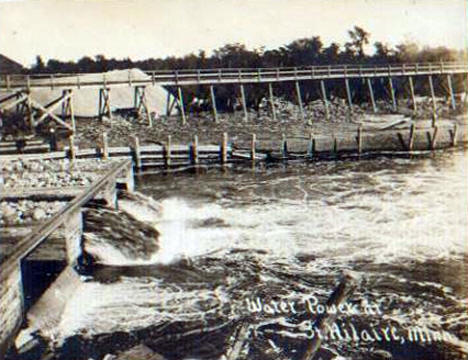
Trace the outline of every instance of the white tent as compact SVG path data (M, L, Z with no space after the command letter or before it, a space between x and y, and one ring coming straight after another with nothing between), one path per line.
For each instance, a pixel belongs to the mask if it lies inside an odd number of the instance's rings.
M91 88L83 87L81 88L73 87L73 103L75 116L82 117L94 117L98 116L99 110L99 88ZM153 85L149 82L145 89L146 101L150 112L154 112L158 115L165 115L168 108L168 101L171 105L176 99L164 88L157 84ZM91 81L100 82L105 78L108 85L113 81L128 81L129 77L134 81L143 80L151 80L151 77L138 69L130 69L128 70L118 70L101 73L80 75L79 78L82 83ZM135 88L132 86L122 85L120 86L109 86L110 104L113 111L119 109L130 109L134 107ZM62 94L63 89L51 89L49 86L44 88L31 88L31 98L43 105L47 104L60 97ZM54 83L57 87L62 83L77 83L77 76L54 77ZM40 83L46 84L50 84L50 79L46 78L39 80L31 80L32 85ZM59 114L61 110L60 107L54 113ZM173 107L172 114L176 111L176 107Z

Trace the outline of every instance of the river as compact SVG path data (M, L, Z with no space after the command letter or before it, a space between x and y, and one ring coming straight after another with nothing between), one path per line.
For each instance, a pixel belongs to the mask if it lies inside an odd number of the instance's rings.
M161 211L155 216L136 203L133 209L159 230L159 250L142 259L123 256L107 242L105 252L93 247L102 264L96 267L93 281L81 282L75 296L68 301L60 325L52 331L61 355L80 352L79 359L98 358L141 342L170 359L220 359L231 339L230 335L239 322L250 324L249 337L243 349L243 357L250 359L298 359L308 340L318 335L313 322L344 272L350 272L361 281L324 340L324 348L347 359L466 359L468 350L467 311L468 151L459 149L407 158L377 158L372 160L276 164L267 166L200 169L197 173L157 174L139 176L137 191L156 199Z

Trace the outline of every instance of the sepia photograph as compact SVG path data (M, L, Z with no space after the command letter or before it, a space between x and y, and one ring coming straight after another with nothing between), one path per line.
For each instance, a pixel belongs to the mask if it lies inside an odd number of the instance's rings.
M468 360L468 0L0 0L0 360Z

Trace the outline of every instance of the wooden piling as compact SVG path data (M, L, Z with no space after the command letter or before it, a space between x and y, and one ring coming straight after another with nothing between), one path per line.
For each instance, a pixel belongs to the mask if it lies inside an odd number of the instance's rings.
M33 107L32 106L31 95L28 91L26 103L27 108L29 125L30 129L34 134L35 132L35 123Z
M69 145L69 158L70 160L74 160L76 157L75 147L74 142L74 136L72 135L70 135L68 139Z
M110 89L108 88L103 88L99 89L99 117L100 121L103 121L104 117L106 117L107 116L109 120L112 120L112 113L110 103Z
M182 125L186 125L186 117L185 113L183 95L182 90L180 86L177 87L178 97L179 107L182 121Z
M141 156L140 146L139 139L136 135L132 137L133 141L133 154L135 166L138 170L139 169L142 167Z
M108 148L108 139L106 131L101 134L101 154L103 159L108 159L109 155Z
M320 348L323 337L326 337L337 317L338 313L336 312L325 312L318 316L314 324L315 334L320 334L323 336L314 336L307 345L306 350L300 360L313 360ZM359 280L357 276L350 272L345 272L342 277L338 285L328 299L325 306L327 308L339 308L340 305L347 300L347 299L357 287Z
M414 141L415 129L415 125L413 122L410 127L409 134L408 147L408 151L412 151L413 149Z
M372 85L371 78L368 77L366 80L367 80L367 83L370 96L371 100L371 102L374 114L375 113L377 113L377 106L376 106L374 94Z
M408 78L410 90L411 97L413 108L413 112L416 112L417 110L417 105L415 97L415 93L414 88L413 79L410 75Z
M447 81L449 93L451 107L454 111L456 108L456 102L453 90L452 79L450 74L448 74L447 77Z
M349 80L348 78L345 78L345 85L347 97L348 106L351 113L353 104L352 101L352 96L350 87Z
M329 120L330 118L330 114L329 107L326 90L325 84L324 80L320 80L321 91L322 95L322 100L324 104L325 109L326 119Z
M431 150L435 150L437 137L438 131L438 127L436 126L434 126L433 132L431 140Z
M212 105L212 109L214 118L214 122L217 123L218 121L218 114L217 110L215 94L214 90L214 86L212 85L210 85L210 92Z
M276 116L276 111L274 101L274 96L273 89L271 81L270 83L268 83L269 96L269 100L271 109L271 113L274 121L276 121L277 117Z
M281 149L282 158L285 159L289 158L288 157L288 151L287 140L285 135L283 132L282 136Z
M256 134L252 134L251 137L250 157L252 163L255 163L256 153Z
M244 85L242 84L240 84L240 90L242 106L244 117L244 121L247 122L248 120L248 113L247 109L245 92Z
M171 135L168 135L167 140L167 141L164 148L165 152L165 156L164 156L166 168L167 166L168 168L171 164Z
M198 136L196 135L194 135L191 147L191 163L194 165L198 165L199 161L198 150Z
M395 113L397 110L397 104L395 94L392 77L389 76L388 79L389 88L392 102L392 108Z
M305 114L303 106L301 91L299 81L296 80L295 82L296 92L297 99L300 110L300 113L302 121L305 121Z
M458 125L456 122L454 125L452 137L452 146L455 147L457 146L458 127Z
M432 105L433 111L432 115L433 121L436 119L437 115L436 101L435 97L435 93L433 84L433 80L432 75L428 75L428 77L430 89L432 101Z
M362 151L362 126L360 123L357 129L357 142L358 154L361 155Z
M314 156L315 152L315 140L312 132L311 134L310 132L309 137L309 141L307 150L308 154L308 156L311 160Z
M228 136L226 132L224 132L223 135L222 141L220 147L220 159L222 164L226 164L227 162L227 150L228 140Z

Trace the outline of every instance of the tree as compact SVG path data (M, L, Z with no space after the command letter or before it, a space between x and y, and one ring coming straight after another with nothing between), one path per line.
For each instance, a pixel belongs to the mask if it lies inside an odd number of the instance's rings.
M45 70L45 64L41 56L39 55L36 56L36 61L34 65L33 65L31 70L34 72L39 73L44 72Z
M349 30L348 33L352 41L346 43L345 46L346 50L351 52L357 55L359 59L363 59L365 55L364 50L364 46L369 43L370 34L362 28L355 25L353 30Z

